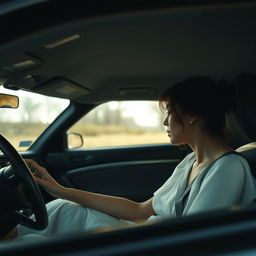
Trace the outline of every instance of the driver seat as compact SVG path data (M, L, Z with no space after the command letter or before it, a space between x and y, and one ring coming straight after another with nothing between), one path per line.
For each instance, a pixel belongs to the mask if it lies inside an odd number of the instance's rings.
M235 148L237 148L236 151L243 155L248 161L251 167L252 174L256 179L256 114L256 74L249 73L245 73L237 76L231 81L232 89L233 94L234 92L234 106L231 112L227 118L227 126L231 136L232 146Z

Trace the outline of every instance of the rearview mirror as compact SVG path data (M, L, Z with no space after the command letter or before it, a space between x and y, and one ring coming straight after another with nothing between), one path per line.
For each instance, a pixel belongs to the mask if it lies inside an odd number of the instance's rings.
M19 104L19 98L17 96L5 94L0 93L0 108L18 108Z

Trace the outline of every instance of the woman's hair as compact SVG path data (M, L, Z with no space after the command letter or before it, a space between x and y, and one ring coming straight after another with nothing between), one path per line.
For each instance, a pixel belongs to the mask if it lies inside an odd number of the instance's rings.
M167 110L167 104L170 104L171 110L175 113L175 117L182 123L182 120L177 109L178 109L183 113L198 116L203 119L206 130L212 134L221 137L225 135L226 121L225 116L232 106L232 90L229 90L229 85L227 81L222 80L217 83L213 79L206 77L194 77L175 84L165 91L160 98L159 103L160 108L163 112Z

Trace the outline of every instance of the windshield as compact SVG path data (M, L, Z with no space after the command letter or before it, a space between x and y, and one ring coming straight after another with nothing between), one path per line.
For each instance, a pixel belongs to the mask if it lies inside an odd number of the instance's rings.
M24 91L18 90L19 91L10 90L0 87L0 93L10 94L19 96L19 105L18 109L0 108L0 133L7 138L14 147L19 151L24 151L28 149L38 137L48 126L69 104L69 100L51 97L46 96Z

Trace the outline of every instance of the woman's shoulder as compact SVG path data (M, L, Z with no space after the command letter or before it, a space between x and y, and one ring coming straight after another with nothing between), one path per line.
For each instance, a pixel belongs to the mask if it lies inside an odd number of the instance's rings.
M189 161L195 160L195 153L193 152L191 152L187 154L180 163L180 164L184 163L185 164Z
M179 172L185 168L189 165L191 165L195 160L195 153L193 152L189 153L180 161L180 162L176 167L174 173Z
M186 168L188 168L192 163L195 158L194 152L190 153L181 160L181 162L177 165L172 174L166 181L163 185L158 191L163 191L163 188L168 188L168 189L174 185L180 178L181 180L182 174L183 173L184 175Z
M227 173L230 169L230 172L234 173L235 172L242 172L247 171L245 172L250 172L250 167L249 163L246 158L242 155L234 151L233 151L225 154L221 157L215 161L214 166L218 168L226 167L225 168L225 169Z
M232 164L230 163L247 163L248 165L248 162L246 158L241 154L235 151L231 151L226 153L218 159L217 160L216 162L220 163L218 164L223 164L228 162L228 163Z

